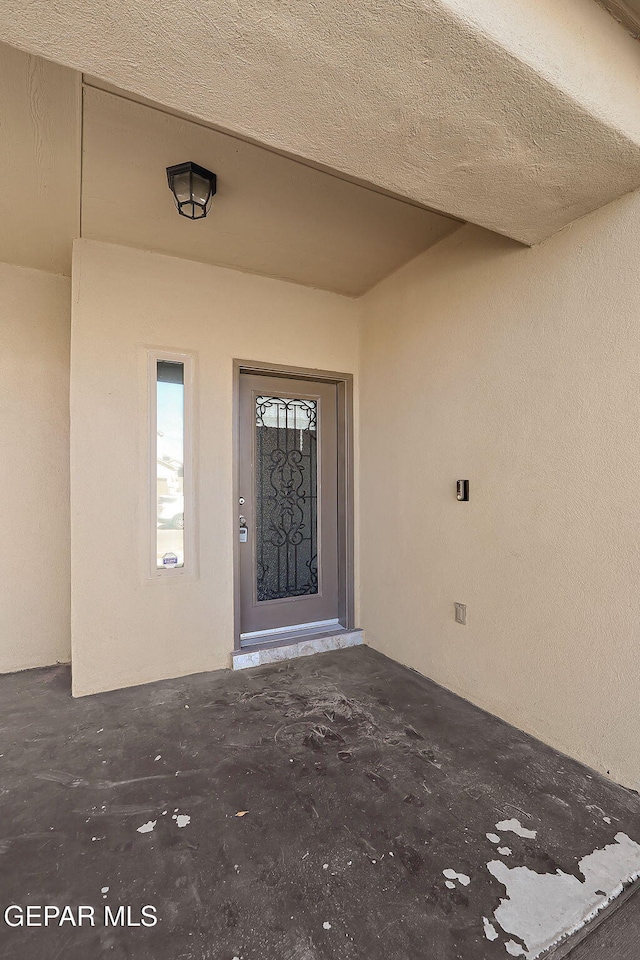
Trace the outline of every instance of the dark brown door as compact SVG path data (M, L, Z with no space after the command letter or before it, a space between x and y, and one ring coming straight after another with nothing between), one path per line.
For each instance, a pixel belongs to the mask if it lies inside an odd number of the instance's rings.
M336 384L241 373L239 415L239 507L241 636L243 645L260 641L260 633L300 625L324 623L338 619L337 470L337 393Z

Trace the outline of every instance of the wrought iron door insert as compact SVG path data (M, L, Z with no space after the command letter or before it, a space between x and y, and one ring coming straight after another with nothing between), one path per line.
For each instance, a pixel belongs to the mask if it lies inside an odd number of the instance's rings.
M317 401L269 396L257 396L255 400L256 422L256 535L257 551L256 574L256 597L259 602L318 593L318 489L317 466Z

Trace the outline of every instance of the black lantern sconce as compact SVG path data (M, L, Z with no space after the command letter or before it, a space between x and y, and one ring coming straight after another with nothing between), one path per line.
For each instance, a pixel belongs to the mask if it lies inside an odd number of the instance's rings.
M179 214L187 218L194 220L206 217L213 197L216 192L216 175L195 163L187 162L172 166L166 168L168 184L174 196Z

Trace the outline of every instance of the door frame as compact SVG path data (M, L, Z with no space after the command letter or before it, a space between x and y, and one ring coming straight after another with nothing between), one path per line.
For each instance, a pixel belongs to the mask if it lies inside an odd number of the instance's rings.
M239 410L240 378L242 374L254 374L306 381L318 381L335 384L337 392L338 499L338 617L340 625L346 630L355 629L354 540L354 454L353 431L353 375L338 372L273 364L265 362L238 360L234 359L233 365L233 570L234 612L234 650L240 650L241 617L240 602L240 558L238 528L239 502L239 467L240 445Z

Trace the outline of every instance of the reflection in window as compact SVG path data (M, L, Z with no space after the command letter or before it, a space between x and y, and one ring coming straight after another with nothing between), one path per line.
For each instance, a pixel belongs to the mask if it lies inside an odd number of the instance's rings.
M157 360L156 422L157 430L157 515L156 564L158 569L169 569L184 566L184 363L165 360Z

